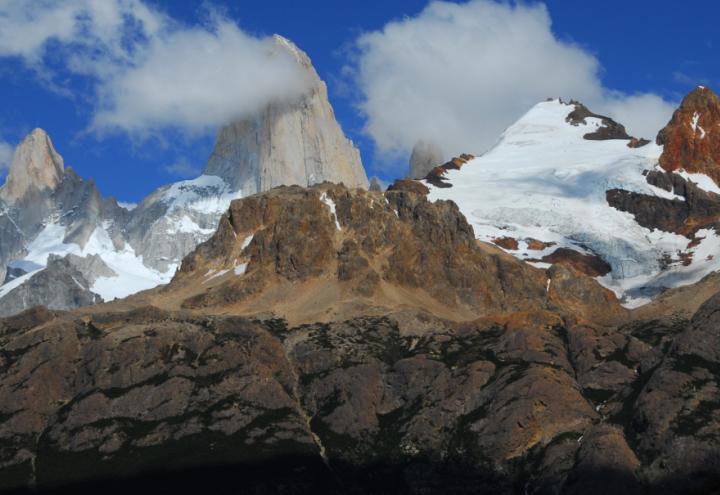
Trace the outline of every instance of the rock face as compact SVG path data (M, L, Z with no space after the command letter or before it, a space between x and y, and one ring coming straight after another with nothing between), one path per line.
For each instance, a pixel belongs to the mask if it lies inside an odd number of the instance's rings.
M82 252L97 227L103 225L108 225L107 231L110 241L122 245L120 227L124 220L126 211L119 207L114 198L102 199L92 180L86 181L77 176L72 168L65 168L62 157L55 151L47 134L42 129L35 129L18 147L5 184L0 189L0 269L4 273L11 262L19 261L37 268L46 264L47 252L42 259L29 252L44 231L47 245L36 247L40 251L49 249L49 253L53 253L52 245L59 249L65 244L74 244ZM46 235L52 230L53 236Z
M235 122L221 129L218 135L214 149L204 173L221 177L234 189L247 196L282 185L295 185L306 186L326 181L345 184L349 187L368 187L368 181L360 159L359 151L343 134L328 100L326 85L318 76L307 55L286 39L275 36L277 50L288 50L306 70L310 83L310 89L299 101L283 102L271 104L255 117Z
M686 96L666 127L660 131L657 137L657 143L664 146L663 152L660 158L660 166L667 171L684 170L689 173L699 173L704 174L711 178L716 184L720 184L720 131L718 127L720 123L720 102L717 95L709 88L700 86Z
M438 145L432 141L420 140L414 147L410 159L410 169L407 178L412 179L423 179L431 170L445 162L442 152Z
M64 165L63 160L55 150L49 137L43 129L35 129L22 142L17 148L5 184L0 190L0 199L9 204L13 204L21 200L31 191L54 190L64 175Z
M584 125L588 125L587 118L598 119L600 123L595 131L584 134L583 138L587 140L599 140L597 141L617 139L630 141L632 138L627 133L624 126L605 116L599 115L592 112L584 105L576 101L571 101L570 104L576 108L565 117L567 122L575 126Z
M452 170L459 170L472 159L476 158L472 155L468 154L463 154L441 165L436 166L429 171L423 179L434 186L442 188L452 187L452 184L448 183L447 178L447 173Z

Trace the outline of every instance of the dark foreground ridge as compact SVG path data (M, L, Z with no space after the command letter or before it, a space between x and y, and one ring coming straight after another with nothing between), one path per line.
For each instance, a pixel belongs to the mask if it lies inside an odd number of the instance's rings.
M0 323L0 384L1 486L5 491L35 485L42 491L123 493L141 488L166 492L249 493L710 493L720 485L719 438L720 336L715 332L720 318L720 295L705 303L692 320L636 322L613 328L571 322L546 312L514 314L503 319L454 324L417 312L290 328L281 320L259 321L236 317L201 317L149 308L80 318L38 309Z
M130 493L210 493L218 495L233 494L279 494L288 495L311 494L396 494L400 495L420 493L439 494L501 494L554 493L547 491L538 491L530 484L515 483L506 477L489 472L483 472L469 466L415 462L404 465L376 465L359 468L348 466L334 466L331 470L315 458L298 456L280 458L263 462L147 473L128 478L108 478L38 489L22 489L5 492L9 495L83 495L87 494L126 495ZM565 493L596 495L611 493L624 494L678 494L703 495L718 493L710 488L690 488L685 480L666 480L663 487L644 487L625 472L601 468L594 470L585 470L571 480Z

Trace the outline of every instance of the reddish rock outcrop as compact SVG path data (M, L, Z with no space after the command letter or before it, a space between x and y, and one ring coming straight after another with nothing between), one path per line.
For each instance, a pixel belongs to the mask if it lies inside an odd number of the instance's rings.
M525 239L527 245L527 249L533 251L542 251L557 244L554 242L546 242L531 238Z
M509 250L515 251L519 249L519 244L516 238L509 237L503 237L497 238L492 239L492 243L504 249Z
M592 277L603 276L608 274L611 270L610 265L597 255L587 255L571 249L565 248L559 248L549 255L543 257L541 261L546 263L567 265L572 267L580 272Z
M442 188L452 187L452 185L446 182L446 172L449 170L460 170L466 163L475 158L472 154L462 154L458 157L456 157L442 165L438 166L431 170L425 178L427 182L437 187L444 187Z
M720 185L720 101L715 93L709 88L699 86L685 97L680 106L674 113L668 125L660 131L657 137L657 143L664 146L664 151L660 158L660 166L667 171L674 171L683 169L691 173L703 173L712 178L716 183Z
M593 113L586 107L582 104L576 101L571 101L570 104L575 106L575 109L567 116L566 121L571 124L577 126L581 124L587 125L587 118L592 118L599 119L602 125L593 132L585 134L583 138L587 140L598 140L598 141L615 139L624 140L630 140L635 139L628 135L624 126L616 122L612 119L608 117Z

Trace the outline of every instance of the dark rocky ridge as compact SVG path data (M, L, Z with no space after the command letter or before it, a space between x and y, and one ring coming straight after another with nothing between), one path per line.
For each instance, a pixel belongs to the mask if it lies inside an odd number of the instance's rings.
M460 170L466 163L474 158L474 156L470 154L463 154L458 157L456 157L447 162L432 169L423 179L429 183L437 187L452 187L452 185L447 182L445 175L448 170Z
M258 466L263 476L235 478L237 492L306 493L310 490L337 493L510 493L602 493L611 485L619 493L703 493L720 483L717 444L720 434L717 400L720 372L716 327L720 298L714 297L691 320L637 322L615 328L573 324L544 311L456 324L418 313L408 320L408 314L288 328L281 320L257 321L234 317L200 317L148 308L126 313L99 313L90 318L36 310L0 322L0 439L0 481L4 489L33 481L40 487L88 479L120 477L124 488L143 472L169 481L186 478L175 470L215 468L229 480ZM271 468L293 468L273 476Z
M581 124L586 125L587 123L586 118L595 118L601 120L602 124L595 132L587 133L582 137L587 140L596 140L600 141L617 139L622 140L628 140L628 147L642 147L650 142L645 139L638 139L627 134L625 127L612 119L608 117L593 113L584 105L576 101L572 100L570 102L575 108L567 117L566 121L571 124L577 126Z

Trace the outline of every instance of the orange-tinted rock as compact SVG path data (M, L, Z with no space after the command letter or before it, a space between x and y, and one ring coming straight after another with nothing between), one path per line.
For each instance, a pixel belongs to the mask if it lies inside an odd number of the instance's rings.
M557 244L554 242L544 242L533 238L529 238L525 240L527 244L527 249L533 251L542 251Z
M592 277L603 276L609 274L611 270L610 265L597 255L587 255L571 249L565 248L559 248L551 254L543 257L541 261L548 263L569 265L580 272Z
M639 148L644 146L650 143L650 141L646 139L642 138L638 139L639 138L632 137L628 143L627 146L630 148Z
M388 187L388 191L402 191L409 192L426 195L429 193L429 189L423 184L415 180L405 179L397 179L393 184Z
M546 297L544 273L516 259L496 252L488 253L478 246L472 228L452 201L429 202L426 197L427 189L421 182L404 180L397 182L383 195L326 183L308 188L284 187L234 201L223 218L215 235L186 257L174 281L164 290L175 291L179 286L198 285L200 289L183 303L185 309L213 308L248 303L248 299L288 285L340 283L353 296L373 297L381 282L389 290L422 292L442 307L463 309L477 315L511 309L524 310L541 305ZM215 274L222 283L203 286ZM238 266L243 266L240 276L231 276ZM328 203L335 207L332 213Z
M657 137L657 143L664 146L664 151L660 158L660 166L667 171L684 170L691 173L704 173L720 185L720 101L715 93L711 89L700 86L686 96L680 106L675 112L667 126L660 131Z
M601 125L593 132L584 134L583 138L587 140L610 140L614 139L625 140L632 140L631 136L628 135L624 126L616 122L611 118L593 113L586 107L582 104L574 100L570 102L576 108L567 116L566 121L571 124L577 126L581 124L586 126L588 118L594 118L601 121Z
M502 248L507 250L511 250L515 251L519 249L518 241L514 238L510 237L503 237L499 238L495 238L491 241L496 245Z
M460 170L466 163L475 158L472 154L461 154L460 156L452 159L444 164L432 169L425 178L426 181L437 187L444 187L442 188L452 187L452 185L446 182L446 172L449 170Z

